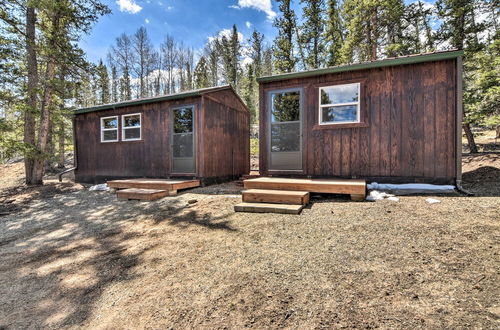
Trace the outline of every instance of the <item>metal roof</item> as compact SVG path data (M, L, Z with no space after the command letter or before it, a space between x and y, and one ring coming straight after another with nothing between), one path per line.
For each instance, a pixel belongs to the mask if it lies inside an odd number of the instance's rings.
M327 74L351 71L367 69L418 63L451 59L456 58L463 55L463 50L449 50L445 51L418 54L391 58L354 64L342 65L333 67L310 70L298 72L287 73L261 77L256 80L260 83L263 83L298 78L303 78Z
M155 97L147 98L143 98L114 103L99 105L91 107L76 109L74 113L79 114L98 111L113 109L124 107L151 103L163 101L174 100L197 96L201 96L202 94L214 92L221 90L230 89L234 91L230 85L226 85L222 86L219 86L200 89L193 90L172 94Z

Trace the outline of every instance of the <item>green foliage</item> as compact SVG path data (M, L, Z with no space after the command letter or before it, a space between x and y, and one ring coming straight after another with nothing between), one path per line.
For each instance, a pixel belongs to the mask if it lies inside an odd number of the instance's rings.
M195 87L199 89L200 88L205 88L210 86L209 77L208 66L204 56L201 56L196 66L194 74L195 76Z
M253 156L258 156L259 154L259 139L257 138L250 138L250 155Z
M323 0L301 0L300 2L304 4L303 13L304 22L301 28L301 33L299 41L304 47L307 53L305 55L305 64L307 69L314 69L323 66L324 62L325 41L324 38L324 28L325 24L324 13L325 9Z
M296 28L296 19L294 11L291 8L291 0L278 0L281 16L276 18L273 25L278 28L278 34L274 42L274 66L279 73L286 72L292 72L295 68L297 60L294 54L293 39L294 31Z
M341 64L341 51L342 45L344 41L342 21L341 22L340 11L337 0L328 0L327 5L327 14L325 34L324 38L326 45L327 66L333 66Z

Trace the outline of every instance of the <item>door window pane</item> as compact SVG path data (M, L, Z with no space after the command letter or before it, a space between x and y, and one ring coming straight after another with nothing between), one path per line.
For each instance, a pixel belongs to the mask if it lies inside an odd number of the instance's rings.
M193 109L191 108L180 108L182 109L177 109L173 110L173 114L174 116L173 120L174 126L174 133L188 133L193 131Z
M271 124L271 152L287 152L300 151L300 121L295 123L291 123Z
M173 134L173 156L177 158L189 158L193 157L193 133L187 133L185 134Z
M300 94L297 90L292 92L276 93L271 95L272 108L271 110L272 114L271 118L273 123L275 122L300 121Z

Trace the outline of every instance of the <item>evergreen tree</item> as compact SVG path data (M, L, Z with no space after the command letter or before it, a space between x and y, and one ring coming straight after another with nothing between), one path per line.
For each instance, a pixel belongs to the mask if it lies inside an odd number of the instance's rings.
M264 35L256 30L254 29L252 36L250 40L251 50L251 57L253 61L253 65L254 73L255 77L260 77L262 73L263 59L263 45Z
M119 98L118 91L119 91L118 84L119 83L117 73L116 67L115 65L111 65L111 101L114 102L118 102Z
M338 5L337 0L328 0L327 5L327 19L324 39L326 43L327 65L329 66L333 66L341 64L341 50L343 42L343 32L339 6Z
M324 62L324 30L325 20L322 13L325 11L323 0L301 0L300 2L304 4L303 13L304 22L301 28L301 34L298 42L302 44L306 51L305 58L305 64L307 69L314 69L323 66Z
M284 72L293 72L297 61L295 55L294 57L293 37L296 26L296 20L294 11L291 8L291 0L276 0L279 4L279 11L281 12L281 16L276 18L273 25L278 28L278 33L274 43L275 44L274 53L274 65L277 71L281 73Z
M246 85L244 89L244 100L246 104L250 111L250 120L251 124L255 124L257 119L257 105L256 107L255 88L256 84L254 72L254 64L253 63L246 65Z
M98 89L99 101L101 104L105 104L110 102L109 79L108 71L102 60L100 60L98 65L96 69L97 69Z
M474 74L474 62L472 62L474 53L478 52L484 47L479 41L478 34L485 30L485 25L476 23L476 10L479 5L478 0L438 0L436 4L438 16L442 19L442 23L437 34L438 40L442 43L449 43L453 48L464 49L465 53L464 60L464 75L465 73L464 86L465 91L470 90ZM473 107L469 107L466 99L464 110L464 121L462 126L468 141L469 148L471 153L477 153L478 149L470 125L478 122L474 114Z
M238 88L239 64L239 60L241 52L241 45L239 39L237 30L236 25L233 25L231 33L229 37L224 35L216 42L217 46L218 52L222 60L224 69L223 74L225 78L226 82L230 84L237 89Z
M196 66L194 73L195 84L195 88L199 89L202 88L206 88L210 86L209 76L209 72L207 62L204 56L201 56Z

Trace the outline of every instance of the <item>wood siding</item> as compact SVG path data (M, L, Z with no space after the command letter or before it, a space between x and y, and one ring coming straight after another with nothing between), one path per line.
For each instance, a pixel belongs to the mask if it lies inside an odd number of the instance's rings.
M291 79L260 84L260 172L264 175L283 173L268 170L267 157L269 141L267 134L269 115L266 102L268 91L296 87L304 87L303 142L303 175L322 177L328 176L339 177L352 177L374 179L384 182L452 182L456 175L456 111L457 79L456 60L439 61L338 73L298 79ZM361 110L365 120L364 124L318 127L319 87L353 82L361 82Z
M168 178L171 174L171 146L172 108L184 105L195 105L196 133L196 178L237 176L248 173L249 153L249 114L245 107L242 111L235 111L232 107L214 102L203 101L201 96L172 101L166 101L80 114L76 115L74 121L77 164L75 174L77 182L102 182L109 179L141 177L160 178ZM118 142L100 143L100 117L119 116L132 113L141 113L142 139L138 141L121 141L121 118L119 118ZM233 151L234 159L227 159L230 154L219 148L228 144ZM204 150L205 145L210 152ZM222 131L219 126L223 127Z
M203 177L237 176L250 171L250 132L249 113L246 111L238 110L232 107L238 107L237 103L223 103L215 100L210 96L203 96L204 110L202 123L204 132L209 132L209 134L203 134L202 151Z

